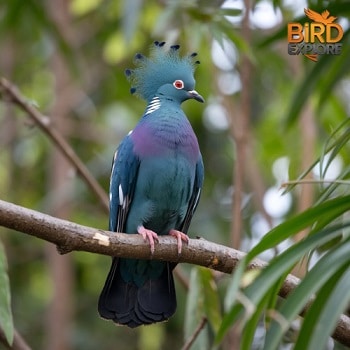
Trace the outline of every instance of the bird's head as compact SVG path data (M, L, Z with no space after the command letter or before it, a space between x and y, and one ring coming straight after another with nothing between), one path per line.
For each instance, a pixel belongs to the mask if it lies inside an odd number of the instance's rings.
M146 57L141 54L136 54L135 59L136 69L126 69L126 74L132 84L131 93L134 93L149 102L155 95L163 96L181 103L186 100L190 99L194 99L200 102L204 102L203 98L195 89L195 84L194 73L195 65L200 63L195 60L196 52L188 56L180 57L179 52L180 45L172 45L169 50L164 50L165 42L156 42L149 58Z

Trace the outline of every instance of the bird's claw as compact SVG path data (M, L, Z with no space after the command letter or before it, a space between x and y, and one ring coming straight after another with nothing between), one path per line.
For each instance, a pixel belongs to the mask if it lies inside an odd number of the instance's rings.
M180 255L182 251L182 243L183 241L187 243L189 242L189 238L188 235L183 233L183 232L173 229L169 231L169 235L175 237L177 240L178 254Z
M151 254L153 254L155 249L155 241L159 242L157 233L151 230L149 230L142 226L140 226L137 228L137 232L143 237L144 241L147 241L148 239L150 246Z

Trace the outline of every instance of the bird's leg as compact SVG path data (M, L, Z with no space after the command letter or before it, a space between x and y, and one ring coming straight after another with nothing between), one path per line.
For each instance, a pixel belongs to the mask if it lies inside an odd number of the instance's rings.
M186 242L187 243L189 242L189 238L188 235L180 231L173 229L172 228L169 232L169 234L177 239L178 253L179 254L181 254L182 248L182 241Z
M146 229L144 226L140 225L137 229L137 232L143 237L144 241L146 241L148 240L150 244L151 254L155 253L154 252L155 246L155 241L159 242L158 241L158 235L154 231Z

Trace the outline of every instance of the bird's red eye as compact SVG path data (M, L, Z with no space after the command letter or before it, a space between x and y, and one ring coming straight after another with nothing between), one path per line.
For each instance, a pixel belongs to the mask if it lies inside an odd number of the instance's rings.
M177 89L182 89L184 88L184 84L182 80L175 80L173 84L173 86Z

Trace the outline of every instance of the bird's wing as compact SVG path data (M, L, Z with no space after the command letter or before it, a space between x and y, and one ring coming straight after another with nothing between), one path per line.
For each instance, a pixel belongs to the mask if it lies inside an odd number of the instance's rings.
M124 138L124 139L115 153L113 161L110 182L110 204L109 227L109 231L124 232L126 220L129 209L133 196L138 172L140 161L133 151L133 143L129 135Z
M310 9L304 9L304 11L307 17L308 17L312 20L316 21L317 22L322 22L325 20L322 17L322 15L318 13L317 12Z
M199 202L202 187L204 178L204 168L202 158L200 158L200 159L197 163L196 168L196 172L193 189L188 208L184 219L182 225L181 230L183 233L187 233L193 216Z

